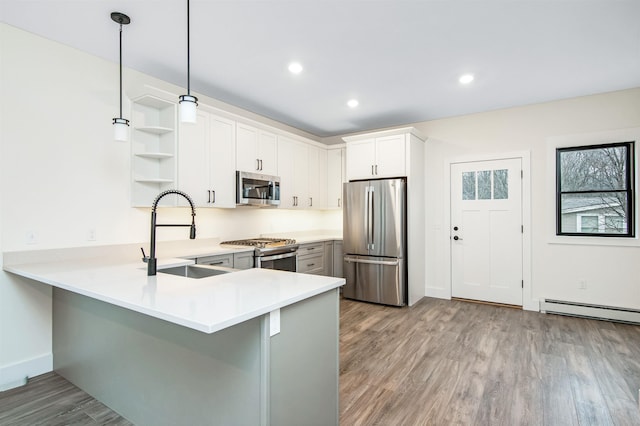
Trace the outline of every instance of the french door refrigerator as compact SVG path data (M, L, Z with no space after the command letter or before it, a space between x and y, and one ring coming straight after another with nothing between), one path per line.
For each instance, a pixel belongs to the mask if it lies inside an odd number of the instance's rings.
M343 297L387 305L402 306L407 303L406 232L406 180L403 178L348 182L344 184L343 230L344 268L346 283L343 289Z

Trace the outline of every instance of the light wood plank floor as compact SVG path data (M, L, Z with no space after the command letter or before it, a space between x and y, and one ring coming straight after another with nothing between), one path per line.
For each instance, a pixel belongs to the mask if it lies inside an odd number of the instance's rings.
M340 420L343 425L640 425L640 412L637 399L640 386L640 326L558 316L472 303L425 298L411 308L392 308L343 300L341 305L340 372Z
M363 425L639 425L638 390L640 386L640 326L636 326L534 313L501 307L426 298L411 308L394 308L345 300L341 300L340 365L340 421L342 426ZM0 393L0 425L131 425L127 421L53 372L32 379L27 386Z

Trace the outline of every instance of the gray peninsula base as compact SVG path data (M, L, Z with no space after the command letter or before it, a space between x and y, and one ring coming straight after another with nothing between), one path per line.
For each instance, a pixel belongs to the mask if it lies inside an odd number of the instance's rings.
M55 371L137 425L174 425L178 424L219 425L338 425L338 361L339 299L337 288L281 309L280 333L269 337L269 313L212 334L208 334L54 287L53 292L53 354Z

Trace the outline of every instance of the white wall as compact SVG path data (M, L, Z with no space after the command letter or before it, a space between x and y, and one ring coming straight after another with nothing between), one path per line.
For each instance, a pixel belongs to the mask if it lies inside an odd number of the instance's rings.
M113 141L111 119L118 115L118 65L0 23L2 125L0 135L0 252L142 242L148 246L150 209L130 208L130 144ZM0 389L51 369L51 292L48 287L0 271ZM262 233L302 231L312 229L335 229L337 212L332 212L242 208L226 210L200 208L196 217L198 237L231 239L255 236ZM125 68L125 90L139 93L143 84L178 93L184 90ZM188 210L180 209L159 209L159 220L189 219ZM184 229L163 228L158 233L158 240L184 239L186 235ZM216 107L225 107L219 102L201 96L201 101ZM289 131L293 129L263 118L264 123ZM96 241L86 241L89 229L96 229ZM238 108L229 108L234 114L242 113ZM246 112L246 117L256 119L255 115ZM125 118L130 107L125 103Z
M549 298L640 309L640 247L621 247L596 245L552 244L553 220L554 198L548 184L548 177L553 178L555 170L548 157L549 146L547 140L559 135L586 134L640 126L640 88L628 90L447 119L417 123L413 125L428 136L426 158L427 180L427 294L442 294L441 290L450 288L444 260L449 251L449 230L445 228L445 177L445 161L459 157L519 151L529 151L531 155L532 227L532 298ZM579 280L587 280L587 290L578 289Z

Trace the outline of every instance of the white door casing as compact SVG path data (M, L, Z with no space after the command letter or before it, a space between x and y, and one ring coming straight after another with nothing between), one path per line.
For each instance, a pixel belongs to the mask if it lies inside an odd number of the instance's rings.
M452 297L480 300L515 305L523 305L523 255L522 160L518 158L454 163L450 165L450 192L451 280Z

